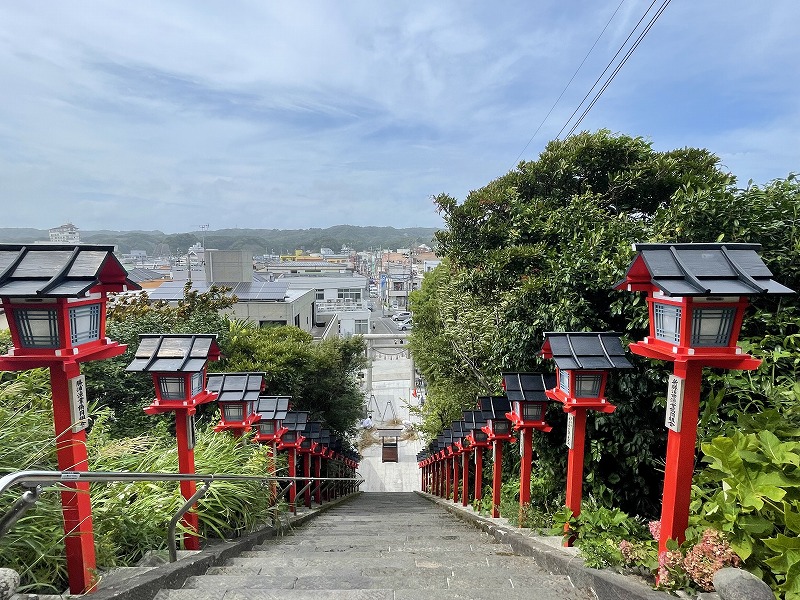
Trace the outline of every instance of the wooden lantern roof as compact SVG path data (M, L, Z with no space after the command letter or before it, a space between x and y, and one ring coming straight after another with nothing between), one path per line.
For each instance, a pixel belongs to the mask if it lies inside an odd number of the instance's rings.
M319 442L326 446L330 444L331 438L331 431L328 429L323 427L320 431L319 436Z
M626 369L634 367L627 359L620 340L621 334L613 332L576 332L566 333L546 332L542 355L546 358L552 358L560 370L593 370Z
M305 427L302 432L303 437L314 440L319 440L322 428L322 423L319 421L307 421Z
M301 434L305 428L308 421L309 411L288 411L283 421L283 427L290 431L293 431Z
M258 400L267 373L251 372L242 373L210 373L207 377L206 389L211 392L217 392L217 402L248 402Z
M634 244L633 248L637 253L623 280L615 284L614 288L632 291L649 291L660 290L665 296L748 296L770 294L790 294L795 292L770 278L772 274L759 255L761 244L735 243L684 243L680 244Z
M255 411L263 420L273 420L282 421L286 418L289 408L291 398L287 396L260 396L257 401Z
M480 430L486 423L482 416L482 411L478 410L474 411L463 411L463 428L468 431L473 430Z
M129 279L126 270L113 254L113 246L99 245L56 245L46 244L36 245L0 244L0 296L12 298L17 297L51 297L76 298L84 296L91 290L99 287L102 292L115 292L142 289L139 285Z
M506 413L511 411L511 405L509 399L505 396L487 396L483 397L479 397L479 401L481 410L481 419L485 421L491 419L506 419L505 414Z
M544 392L555 386L556 381L554 375L547 375L539 373L502 373L504 389L509 401L544 402L550 401Z
M140 344L135 354L134 360L127 366L126 371L179 373L184 372L199 372L203 370L208 360L218 360L220 353L215 334L140 334Z

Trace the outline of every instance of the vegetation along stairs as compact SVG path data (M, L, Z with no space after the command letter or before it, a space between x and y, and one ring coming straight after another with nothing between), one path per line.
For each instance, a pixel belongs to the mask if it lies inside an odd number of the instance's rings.
M514 555L510 547L458 519L415 493L364 493L325 512L299 527L228 560L226 564L209 568L205 575L189 577L180 589L161 589L155 600L313 600L417 600L471 599L536 600L587 600L594 597L589 590L575 588L566 576L551 574L537 565L532 557Z

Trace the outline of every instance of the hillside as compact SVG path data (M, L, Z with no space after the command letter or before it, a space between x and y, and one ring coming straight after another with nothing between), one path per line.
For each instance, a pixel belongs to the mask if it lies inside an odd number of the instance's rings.
M177 234L166 234L160 231L140 231L80 230L81 242L88 243L116 245L121 253L128 253L133 250L145 250L150 255L162 255L186 250L190 246L204 239L207 248L220 249L245 249L255 254L274 253L291 253L298 248L317 253L323 246L337 251L344 245L359 250L407 247L414 243L423 243L433 246L434 228L415 228L397 229L390 227L365 227L340 225L327 228L315 228L296 230L258 229L226 229L206 232L196 231ZM23 243L48 240L48 231L25 228L0 228L0 243Z

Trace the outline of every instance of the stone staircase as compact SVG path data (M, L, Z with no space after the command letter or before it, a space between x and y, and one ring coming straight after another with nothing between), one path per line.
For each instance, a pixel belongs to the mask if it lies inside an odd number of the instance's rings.
M212 567L203 575L188 578L180 589L160 590L155 600L362 600L470 600L588 600L594 597L589 590L574 588L567 577L551 574L537 565L533 558L514 555L510 547L452 516L414 493L365 493L325 512L303 526L227 561L226 565Z

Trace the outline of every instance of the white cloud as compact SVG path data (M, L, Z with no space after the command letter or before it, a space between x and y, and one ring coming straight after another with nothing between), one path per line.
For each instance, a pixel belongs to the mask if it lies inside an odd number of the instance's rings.
M334 3L318 0L300 3L87 0L81 3L6 3L0 6L0 77L7 93L0 95L0 174L6 226L50 227L69 220L82 228L190 230L202 221L213 227L322 227L342 223L403 226L441 224L429 197L442 191L460 197L508 171L616 7L582 2L468 2ZM742 180L764 181L798 169L798 80L793 75L799 45L794 30L800 8L793 0L773 0L769 9L743 0L709 0L702 3L672 3L581 127L649 136L660 149L690 145L709 147ZM649 3L628 0L523 158L532 158L558 130Z

